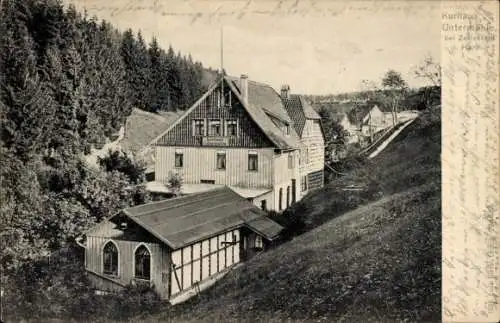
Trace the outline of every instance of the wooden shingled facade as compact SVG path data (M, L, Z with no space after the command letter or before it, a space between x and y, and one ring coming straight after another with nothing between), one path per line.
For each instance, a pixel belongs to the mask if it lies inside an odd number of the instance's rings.
M177 124L157 140L157 146L183 146L196 147L209 146L213 147L220 146L226 147L253 148L270 148L274 146L273 144L255 123L224 80L210 92L200 101L195 105L191 111L187 111L185 116L179 120ZM204 142L203 137L210 137L209 132L209 125L211 121L217 121L218 119L221 124L221 131L224 131L223 135L218 137L224 137L224 145L218 145L216 140L208 144ZM230 136L226 134L227 124L228 120L237 120L237 131L236 136ZM194 120L203 120L205 136L201 135L195 135L193 124Z

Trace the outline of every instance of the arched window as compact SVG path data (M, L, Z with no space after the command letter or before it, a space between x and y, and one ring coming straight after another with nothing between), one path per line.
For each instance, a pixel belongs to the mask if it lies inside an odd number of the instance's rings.
M150 265L151 261L150 258L150 254L147 248L143 245L141 245L135 252L135 277L141 279L149 280L150 278Z
M103 273L105 274L118 276L118 250L116 246L113 242L109 241L111 242L106 243L103 249Z

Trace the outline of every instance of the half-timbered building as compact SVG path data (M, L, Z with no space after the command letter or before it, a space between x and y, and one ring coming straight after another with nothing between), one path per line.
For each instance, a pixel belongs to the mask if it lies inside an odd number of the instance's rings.
M300 180L305 176L314 188L323 184L323 138L320 128L319 118L308 105L300 105L305 122L298 127L286 107L288 99L285 99L269 85L248 80L247 76L243 75L239 78L226 76L219 78L203 96L163 133L156 138L155 175L156 182L165 183L172 172L180 174L186 187L191 191L204 190L223 185L227 185L262 209L280 211L301 198L306 191L300 189ZM300 154L304 151L304 146L310 146L309 162L302 168ZM296 131L300 128L300 134Z
M279 236L283 228L265 215L266 213L227 187L147 204L125 209L98 224L85 233L79 242L85 249L85 268L96 291L117 292L130 284L145 284L154 288L162 298L170 300L182 293L187 292L209 280L226 272L232 267L271 245Z

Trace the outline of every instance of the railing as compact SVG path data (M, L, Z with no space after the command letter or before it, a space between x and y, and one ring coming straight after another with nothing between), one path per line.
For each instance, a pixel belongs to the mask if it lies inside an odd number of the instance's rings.
M398 129L406 123L407 122L401 122L393 126L388 129L377 139L373 142L367 147L362 150L357 154L360 156L367 156L383 142L388 138Z

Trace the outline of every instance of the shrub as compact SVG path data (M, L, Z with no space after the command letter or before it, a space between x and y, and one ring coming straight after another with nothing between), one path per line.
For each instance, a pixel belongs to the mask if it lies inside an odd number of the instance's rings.
M289 240L296 236L301 234L306 231L306 223L304 217L307 213L307 208L305 204L300 201L291 206L280 214L274 211L270 211L267 215L275 221L284 227L282 234L282 238L285 240Z
M87 278L83 265L82 250L74 246L60 251L47 258L31 263L27 263L23 266L3 284L5 293L4 298L4 315L10 321L29 320L38 321L37 317L51 320L60 319L64 321L75 320L79 321L114 320L120 320L144 314L154 313L166 309L166 302L162 300L153 289L148 286L128 286L120 293L101 296L96 295Z
M136 184L140 183L145 181L145 172L146 168L143 162L137 161L130 157L127 153L116 150L115 151L109 150L107 155L104 157L98 157L98 162L101 167L107 172L118 171L126 175L131 183Z
M177 173L171 172L169 172L169 175L167 181L167 187L170 191L170 192L176 196L178 196L181 194L181 190L183 182L183 179L181 175Z

